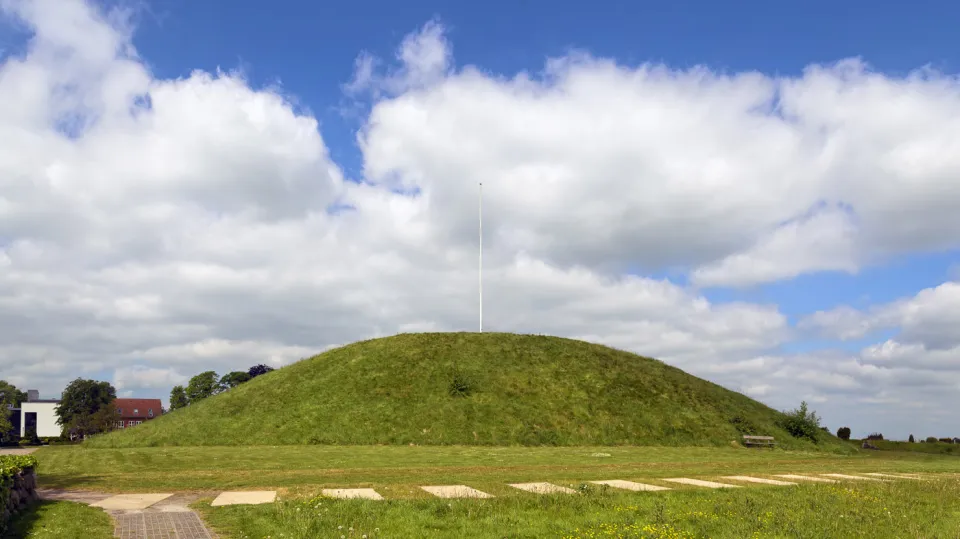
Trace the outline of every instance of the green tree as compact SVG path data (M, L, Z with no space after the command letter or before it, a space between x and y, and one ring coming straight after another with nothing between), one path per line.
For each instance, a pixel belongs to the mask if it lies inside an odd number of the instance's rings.
M251 378L253 378L265 374L274 370L273 368L263 364L259 364L252 367L247 371Z
M781 417L780 426L794 437L799 438L806 438L815 443L819 442L820 430L820 419L814 411L809 411L807 403L803 401L799 408L789 412L784 413Z
M910 434L908 440L909 443L915 443L915 439L913 434Z
M0 380L0 441L7 441L19 436L19 432L13 433L13 425L10 419L10 414L6 411L11 407L18 407L21 402L25 401L27 397L25 392L19 390L12 384L4 380Z
M837 432L837 437L843 440L849 440L851 435L851 429L848 427L840 427Z
M177 385L172 388L170 395L170 411L186 407L190 403L183 385Z
M217 373L213 371L205 371L191 378L186 389L186 396L191 404L203 399L213 396L219 393L222 389Z
M18 407L23 402L27 400L26 392L20 390L12 384L4 380L0 380L0 403L5 409L7 406Z
M59 422L64 433L72 432L80 437L104 431L93 422L93 416L103 408L111 404L116 398L116 390L109 382L77 378L68 385L61 397L61 402L54 408Z
M91 431L101 433L111 431L115 429L119 420L115 402L111 402L99 409L96 413L92 415L90 420L91 426Z
M224 390L235 387L250 380L251 376L247 372L241 371L233 371L223 376L220 380L220 385Z

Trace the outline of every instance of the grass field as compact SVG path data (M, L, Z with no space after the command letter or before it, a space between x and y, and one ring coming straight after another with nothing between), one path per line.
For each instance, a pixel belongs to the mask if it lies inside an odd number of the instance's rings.
M198 506L206 521L226 537L246 538L281 537L293 539L323 537L375 538L399 537L541 538L546 537L583 538L614 537L681 538L713 537L718 538L784 537L812 538L835 537L889 537L934 538L956 537L960 531L960 481L953 479L922 482L908 481L885 483L743 488L724 491L689 490L653 493L625 493L593 488L578 495L538 496L530 493L486 500L441 500L347 501L316 498L286 501L268 506L210 508L206 503Z
M440 333L432 334L407 334L348 345L263 375L226 392L126 430L101 436L84 442L91 447L302 445L398 445L583 446L590 445L725 446L747 434L773 435L785 447L799 449L811 447L812 443L791 437L777 425L782 414L761 403L653 359L581 341L542 336L489 333ZM822 445L846 449L850 447L824 432ZM455 377L468 396L451 396Z
M108 539L113 537L113 524L107 513L102 510L78 503L63 501L43 501L35 504L12 520L11 525L4 539Z
M573 484L591 480L618 479L644 479L675 476L711 476L747 473L833 472L843 471L960 472L960 458L916 453L862 451L855 454L837 454L821 451L796 451L736 448L616 447L536 447L372 446L182 447L167 448L91 449L80 446L45 447L34 454L40 462L40 482L43 487L92 489L116 492L184 490L204 491L267 487L305 491L319 487L353 487L376 486L386 497L426 497L417 485L463 483L498 494L508 492L507 482L550 481Z
M210 498L222 490L279 489L281 501L270 505L211 508L208 502L196 505L206 522L227 538L402 537L658 537L667 538L718 537L955 537L960 530L960 457L932 454L883 451L848 453L707 447L592 447L326 446L198 447L95 449L78 446L45 447L34 454L40 462L40 486L114 492L207 491ZM662 478L679 476L712 479L720 476L833 472L919 472L936 475L934 480L772 487L751 485L729 491L713 491L663 482ZM439 500L418 487L429 484L465 484L496 496L488 500ZM387 499L379 502L315 499L321 488L342 488L373 487ZM631 493L585 484L602 479L622 479L669 486L674 491ZM577 489L578 495L541 496L510 488L508 482L547 481Z
M960 445L940 442L932 443L911 443L902 441L874 440L876 441L868 441L880 450L889 451L898 451L948 455L952 455L960 457ZM856 447L860 445L863 441L856 441Z

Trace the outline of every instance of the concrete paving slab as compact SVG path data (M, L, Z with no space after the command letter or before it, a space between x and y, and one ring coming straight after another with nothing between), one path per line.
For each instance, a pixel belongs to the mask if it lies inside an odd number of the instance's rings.
M97 507L110 511L121 511L142 510L173 495L174 494L121 494L106 498L89 505Z
M606 485L615 488L636 491L656 491L673 490L667 487L645 484L622 480L608 480L604 481L590 481L590 483L601 485Z
M707 488L740 488L740 485L735 485L701 480L685 478L666 478L665 481Z
M0 455L28 455L38 450L40 447L29 447L25 448L0 448Z
M741 481L762 484L784 486L792 486L797 485L797 483L761 478L746 476L724 476L722 479Z
M190 505L201 498L210 496L208 494L193 492L187 493L178 493L155 504L148 508L145 512L193 512Z
M794 480L807 481L826 483L836 483L839 482L833 479L828 479L821 477L800 475L790 474L782 474L780 475L775 475L775 477Z
M509 486L522 490L539 494L554 494L558 493L567 494L576 494L575 490L569 488L556 485L546 482L542 482L538 483L529 483L509 484Z
M276 491L235 491L233 492L222 492L211 504L211 506L240 505L273 503L276 498Z
M433 495L442 498L492 498L493 496L489 494L464 485L453 485L451 486L421 486L420 488Z
M354 489L322 489L322 496L345 499L358 499L381 500L384 498L373 489L367 488L356 488Z
M834 473L829 474L820 474L827 477L844 480L856 480L879 481L883 481L877 478L851 475Z
M914 474L899 474L877 473L865 473L862 475L868 475L868 476L884 478L901 479L926 480L924 478Z

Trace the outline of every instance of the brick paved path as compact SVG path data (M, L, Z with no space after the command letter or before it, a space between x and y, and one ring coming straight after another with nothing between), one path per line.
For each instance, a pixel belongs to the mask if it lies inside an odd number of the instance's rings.
M198 494L180 493L165 499L143 510L121 511L108 511L115 523L115 537L123 539L218 539L215 534L207 530L197 514L187 507L202 496ZM45 489L38 489L38 493L42 499L72 501L87 504L95 503L111 496L111 494Z
M190 512L144 512L140 513L129 513L116 515L115 536L121 539L213 539L213 535L206 529L196 513Z

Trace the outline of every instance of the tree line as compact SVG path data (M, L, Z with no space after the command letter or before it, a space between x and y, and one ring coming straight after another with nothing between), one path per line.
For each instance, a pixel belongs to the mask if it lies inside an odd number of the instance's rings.
M55 412L62 436L74 439L111 431L116 427L117 413L114 402L117 397L117 391L109 382L78 378L69 383L61 395L60 403L56 405ZM275 369L259 363L245 371L234 371L219 377L215 371L206 371L191 378L185 389L182 385L175 386L171 392L170 403L171 410L185 407L192 403L226 391ZM7 409L18 407L27 400L27 394L5 380L0 380L0 443L18 442L20 438L19 432L14 432ZM39 441L35 432L25 432L26 438L32 441ZM160 414L167 413L162 408Z
M116 396L116 389L108 382L77 378L64 389L59 403L54 408L62 437L83 438L89 435L108 431L113 429L117 421L114 403ZM21 403L27 402L27 394L6 381L0 379L0 405L3 410L20 407ZM14 432L8 413L0 413L0 442L4 443L17 442L20 438L19 432ZM25 438L32 442L39 442L36 431L25 431Z
M204 399L234 388L258 376L265 374L274 370L274 368L261 364L250 367L247 371L232 371L220 377L215 371L206 371L192 377L186 387L180 384L173 387L170 394L170 411L185 407Z

